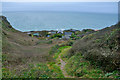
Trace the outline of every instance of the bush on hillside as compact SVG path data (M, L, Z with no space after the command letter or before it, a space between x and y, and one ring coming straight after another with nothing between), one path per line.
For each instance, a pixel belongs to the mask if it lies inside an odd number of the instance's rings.
M54 45L56 46L53 46L49 52L50 56L51 55L57 52L59 47L61 46L57 45Z
M120 68L120 23L118 23L118 24L111 27L108 27L99 31L85 36L81 39L79 40L74 43L72 49L71 49L69 54L67 55L70 57L71 57L76 54L81 53L84 57L86 59L92 62L93 64L98 66L107 71L112 71L116 69Z
M52 39L58 37L58 38L62 38L62 34L55 34L50 37Z

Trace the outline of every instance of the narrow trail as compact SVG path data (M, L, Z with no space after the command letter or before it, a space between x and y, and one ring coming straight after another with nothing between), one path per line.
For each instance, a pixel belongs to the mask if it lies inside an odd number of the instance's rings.
M60 63L60 68L65 78L75 78L72 76L68 75L65 69L66 62L65 62L61 59L61 55L62 51L59 56L59 58L61 65Z

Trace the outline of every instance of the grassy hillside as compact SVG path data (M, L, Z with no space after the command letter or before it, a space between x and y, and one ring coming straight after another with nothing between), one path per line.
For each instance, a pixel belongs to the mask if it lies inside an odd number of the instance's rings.
M89 73L88 78L89 77L91 77L95 78L95 75L97 76L99 75L97 75L98 72L102 73L99 69L101 69L106 73L108 72L112 72L112 74L117 76L120 75L116 73L116 70L119 74L118 70L120 69L120 23L117 24L110 27L105 28L96 32L85 36L81 39L80 39L74 43L72 47L67 54L63 55L63 58L67 58L68 61L66 65L66 71L71 75L75 75L81 77L86 77L84 75ZM90 65L94 67L99 68L97 71L93 72L97 74L91 76L89 76L91 73L89 72L90 68L91 70ZM85 61L90 61L90 63L88 62ZM81 58L82 56L82 60ZM85 69L87 70L84 70ZM99 76L100 78L100 75Z
M120 23L117 24L110 27L108 27L98 31L93 31L89 29L88 30L84 30L81 32L76 34L80 35L84 35L79 39L75 41L74 40L66 41L60 40L62 41L56 40L52 40L52 43L49 43L49 40L40 40L37 38L28 36L27 34L14 29L7 20L5 16L0 16L0 27L2 27L2 37L0 41L1 43L2 41L2 61L3 65L2 69L3 73L3 78L52 78L50 77L59 78L69 77L90 78L116 78L120 77L119 71L120 69Z
M0 27L2 27L2 62L3 66L2 68L3 74L3 78L41 78L58 77L65 77L60 72L55 70L55 68L50 68L47 66L47 62L53 61L53 59L50 55L49 57L49 50L52 46L56 44L55 42L50 44L46 42L50 42L49 41L45 41L37 39L38 38L28 36L26 33L23 33L19 31L14 29L7 20L6 17L2 16L0 16Z

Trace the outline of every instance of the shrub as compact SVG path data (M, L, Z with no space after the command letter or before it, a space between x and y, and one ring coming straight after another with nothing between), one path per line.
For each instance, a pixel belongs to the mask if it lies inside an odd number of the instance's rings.
M58 38L62 38L62 34L55 34L50 37L52 39L58 37Z
M112 26L98 31L98 32L93 33L85 36L81 39L77 41L73 44L71 49L68 55L66 55L70 57L68 58L70 58L78 53L81 53L82 56L84 56L84 58L90 61L91 61L92 64L96 65L106 71L112 71L116 69L120 68L120 63L119 65L120 59L120 54L119 56L120 50L120 27L117 23L117 25Z
M52 44L53 41L51 40L46 43L48 44Z
M54 46L53 46L49 52L50 56L51 55L55 53L57 53L59 46L60 45L56 45Z

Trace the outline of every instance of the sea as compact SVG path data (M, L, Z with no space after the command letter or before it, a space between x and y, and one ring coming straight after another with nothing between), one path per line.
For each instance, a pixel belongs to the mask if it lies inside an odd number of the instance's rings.
M51 30L58 30L75 29L79 30L88 29L93 29L97 30L102 29L106 27L110 27L112 25L116 24L118 21L118 14L106 13L97 13L81 12L73 12L57 11L33 11L35 12L31 11L15 11L11 12L3 12L2 15L6 17L7 17L7 19L13 27L14 28L18 30L23 32L30 31L34 31Z

